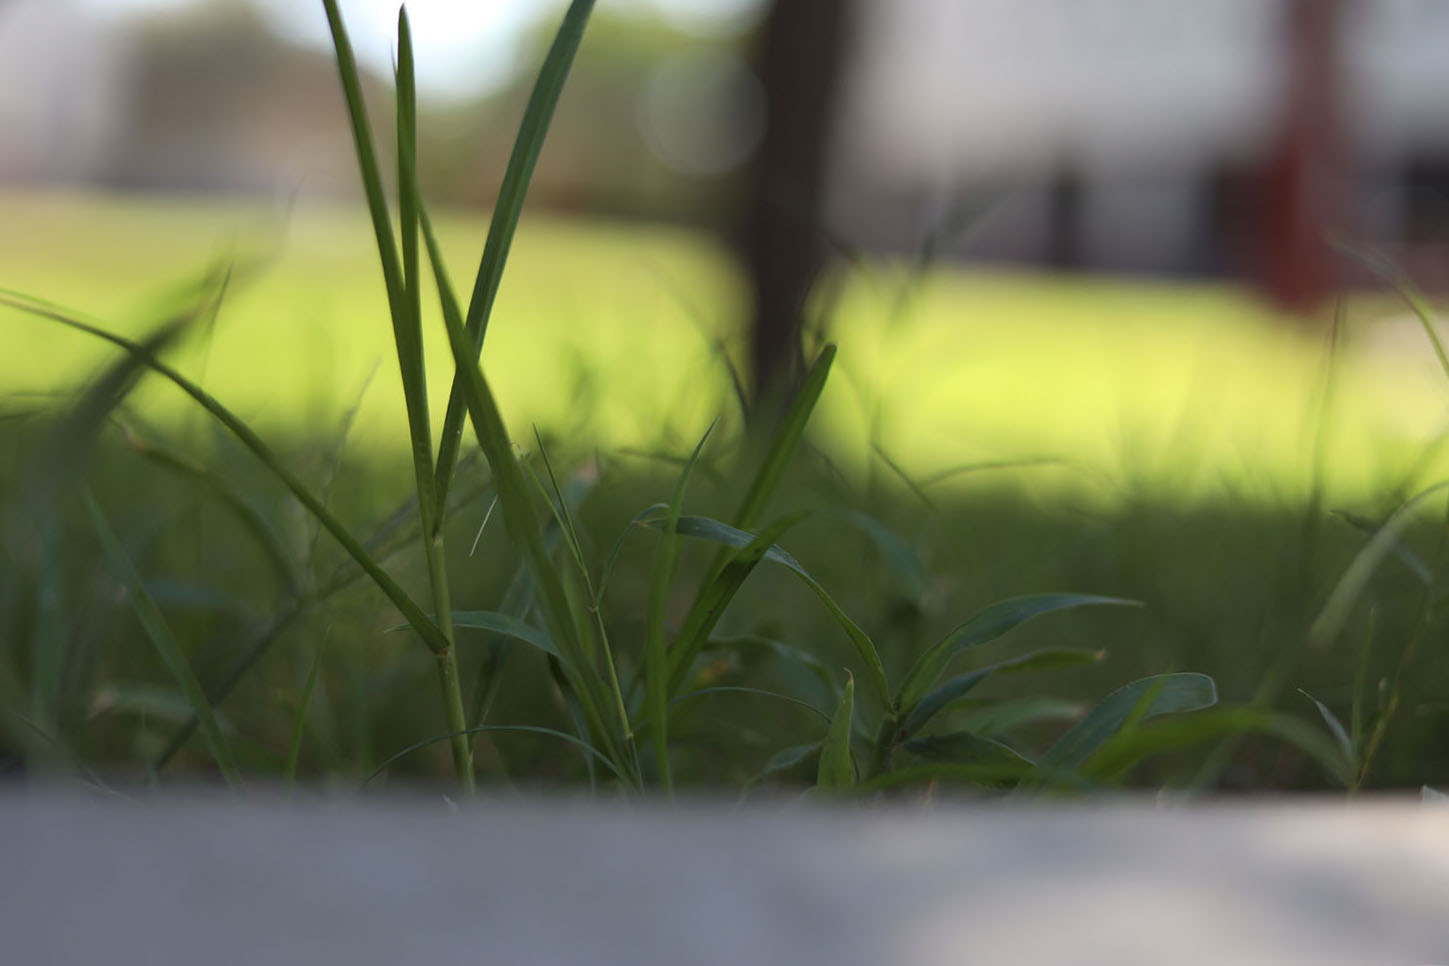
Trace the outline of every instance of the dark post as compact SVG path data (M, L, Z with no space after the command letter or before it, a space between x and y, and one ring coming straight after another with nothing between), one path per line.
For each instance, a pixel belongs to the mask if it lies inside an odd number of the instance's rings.
M1336 276L1336 257L1324 240L1324 232L1337 227L1342 214L1343 146L1341 142L1341 29L1344 0L1285 0L1287 71L1280 132L1263 179L1260 233L1264 244L1261 283L1272 301L1299 312L1310 311L1332 293Z
M752 310L750 349L754 396L757 402L789 388L801 375L801 327L804 304L824 261L824 239L820 224L833 120L847 53L851 0L775 0L761 29L755 62L766 96L768 115L766 132L750 180L739 241L740 254L751 286Z

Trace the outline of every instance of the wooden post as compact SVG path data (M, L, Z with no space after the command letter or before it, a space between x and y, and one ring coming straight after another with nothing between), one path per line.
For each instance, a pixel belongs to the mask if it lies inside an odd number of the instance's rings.
M1261 180L1259 284L1272 302L1295 312L1309 312L1333 293L1338 275L1338 258L1325 242L1325 233L1338 227L1343 216L1343 152L1341 118L1341 29L1345 4L1342 0L1285 0L1287 67L1280 128Z

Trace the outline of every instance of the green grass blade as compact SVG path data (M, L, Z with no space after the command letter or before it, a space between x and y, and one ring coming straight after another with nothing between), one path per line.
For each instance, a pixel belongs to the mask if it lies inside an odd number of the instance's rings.
M1080 767L1104 744L1133 720L1142 721L1162 714L1192 712L1211 707L1217 703L1217 691L1213 679L1207 675L1193 672L1180 672L1152 676L1130 683L1110 694L1091 710L1083 720L1059 739L1040 759L1040 763L1048 768L1069 769Z
M659 778L667 794L672 793L672 780L668 755L668 719L670 670L666 621L669 592L675 573L679 554L678 529L684 496L691 473L714 427L711 425L702 436L679 475L669 502L652 566L646 609L645 667L646 671L646 704L652 723L651 736Z
M352 46L335 0L322 0L332 37L336 63L346 105L363 187L371 219L391 313L395 320L406 317L404 282L402 278L396 240L393 235L361 83Z
M906 676L902 685L899 702L902 709L913 708L939 677L953 657L962 651L991 642L1033 618L1058 611L1094 605L1141 606L1139 602L1093 595L1054 593L1013 598L990 605L953 630L920 657Z
M1348 731L1328 706L1300 687L1298 692L1313 703L1337 744L1346 762L1354 763L1355 758L1354 743Z
M615 722L605 718L603 709L610 704L603 679L590 661L583 641L579 639L564 584L544 543L543 536L530 501L529 490L495 400L479 364L476 349L468 339L425 206L419 206L420 223L436 281L450 345L456 368L455 383L460 385L477 440L492 470L504 524L515 544L520 547L534 574L548 631L575 686L575 692L590 726L615 762L627 762L627 720Z
M1208 709L1182 718L1160 721L1119 733L1103 744L1083 767L1084 773L1093 778L1116 781L1130 769L1148 757L1244 734L1260 734L1280 739L1315 759L1336 779L1347 784L1352 774L1352 766L1335 743L1297 718L1252 707Z
M1424 489L1401 505L1358 553L1331 592L1322 610L1309 629L1308 638L1311 645L1320 648L1326 647L1336 638L1370 579L1398 542L1400 533L1411 522L1417 507L1429 497L1449 486L1449 481L1443 481Z
M823 791L838 791L848 789L855 785L855 774L850 745L852 733L854 698L854 677L847 680L840 702L831 721L821 747L821 754L817 775L816 788Z
M645 524L648 519L667 509L667 504L656 503L639 512L619 534L608 556L602 569L593 606L596 611L602 604L603 597L624 544L629 535Z
M546 633L507 613L485 610L453 611L453 626L458 629L474 629L485 630L529 645L549 655L559 658L559 653L553 642Z
M897 738L897 743L907 740L919 732L936 714L964 696L989 677L998 672L1054 670L1098 662L1105 656L1105 652L1070 649L1042 649L1022 656L968 672L951 679L930 691L907 713Z
M1077 722L1088 709L1083 702L1050 697L1032 697L998 702L960 713L955 721L959 727L987 737L1007 734L1021 728L1046 724Z
M569 73L594 4L594 0L573 0L566 12L543 63L530 96L499 191L464 326L475 363L482 350L491 313L531 179L563 87ZM464 427L465 404L461 380L455 375L443 424L437 461L437 506L444 506Z
M96 533L112 569L124 587L133 609L145 632L190 704L199 722L204 742L228 784L234 788L240 787L240 776L232 754L203 690L173 634L94 497L87 490L85 499Z
M674 693L681 687L691 667L727 608L756 566L773 549L776 541L806 516L803 512L786 516L766 527L748 544L738 549L719 572L697 596L681 627L669 656L669 692Z
M277 534L254 506L222 475L183 455L154 442L142 438L124 425L122 429L129 447L143 458L194 484L230 511L240 525L252 538L274 568L278 579L288 594L294 597L301 597L302 585L295 566Z
M102 339L122 349L171 382L198 403L232 433L321 523L397 608L431 648L446 648L446 640L430 618L375 560L350 532L273 452L249 426L209 394L168 364L157 358L142 345L84 321L69 313L44 304L38 304L0 293L0 303Z
M758 688L739 686L713 686L681 694L670 701L671 708L687 701L714 694L745 694L769 698L801 707L828 722L832 720L830 716L808 702L783 693Z
M416 100L413 53L410 26L405 7L399 8L396 85L399 218L401 231L401 296L392 313L396 351L403 384L420 515L426 541L437 541L446 504L436 498L432 446L421 323L421 286L418 246L420 193L417 165ZM389 232L386 207L373 211L374 224L381 214L382 223L377 230ZM441 560L434 562L430 553L430 567L441 568ZM446 580L445 573L435 574L434 580ZM354 132L361 139L365 132Z
M890 705L889 688L882 662L872 640L843 610L817 580L790 555L779 547L773 545L763 554L765 559L781 564L792 572L815 593L838 624L846 633L867 671L873 687L884 704ZM682 535L710 541L738 549L751 547L756 538L751 534L709 518L697 516L683 516L678 523L678 532ZM648 519L644 524L658 528L661 521ZM709 583L701 588L701 596L708 592Z
M916 738L907 742L905 746L908 751L929 761L946 762L962 765L993 766L1003 769L997 781L1000 787L1010 787L1033 770L1034 763L1005 744L967 731L958 731L949 733Z
M324 647L318 646L315 651L299 700L291 731L287 758L283 776L284 785L288 787L294 786L306 727L306 720L313 691L319 675Z
M836 346L828 343L820 352L781 422L759 469L750 484L732 522L736 528L751 529L762 514L769 499L777 488L798 445L825 385L836 354Z

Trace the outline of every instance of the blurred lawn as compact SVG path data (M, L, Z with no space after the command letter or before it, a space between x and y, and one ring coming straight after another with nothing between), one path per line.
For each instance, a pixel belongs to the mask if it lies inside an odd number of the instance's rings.
M1309 487L1327 341L1327 325L1276 320L1247 294L1222 285L1181 285L941 268L916 281L885 262L852 270L844 280L830 330L843 352L820 417L848 471L866 468L872 437L913 476L924 477L969 463L1051 457L1061 465L955 478L959 485L1031 480L1033 487L1081 487L1110 499L1146 488L1167 501L1215 498L1294 500ZM1 195L0 285L81 309L121 331L143 333L176 304L176 293L227 254L263 260L262 270L239 280L211 339L196 337L182 355L183 367L242 415L272 429L332 429L380 363L353 430L356 445L405 449L406 434L382 287L361 204L284 210L213 200ZM718 245L700 234L665 228L526 217L505 276L484 356L506 412L521 435L533 420L601 447L683 445L728 403L728 381L709 349L710 336L738 332L742 288ZM1357 501L1408 471L1439 428L1449 393L1423 338L1391 300L1355 299L1327 436L1325 477L1335 498ZM1 309L0 387L8 398L70 386L92 372L107 350L86 337ZM481 218L453 217L439 223L460 292L468 292L486 226ZM428 329L435 404L441 411L450 370L436 318ZM191 412L191 403L155 381L139 397L159 415Z

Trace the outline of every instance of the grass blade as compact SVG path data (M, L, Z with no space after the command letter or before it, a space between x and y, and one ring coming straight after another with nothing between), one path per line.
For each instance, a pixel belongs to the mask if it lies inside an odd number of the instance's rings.
M1333 742L1295 717L1251 707L1210 709L1179 719L1160 721L1119 733L1103 744L1085 765L1084 771L1089 777L1116 781L1131 768L1148 757L1242 734L1262 734L1281 739L1312 757L1337 779L1347 784L1352 774L1352 766Z
M102 339L124 350L147 367L170 381L204 408L236 437L319 521L398 609L432 649L446 648L446 640L430 618L375 560L351 533L272 451L250 427L207 392L138 343L110 332L55 307L0 293L0 303Z
M1335 740L1346 761L1353 762L1355 758L1354 744L1348 732L1338 718L1328 706L1300 687L1298 692L1312 702Z
M460 629L480 629L515 640L520 641L554 657L559 657L559 653L553 642L546 633L507 613L483 610L455 611L452 616L454 627Z
M324 647L319 646L315 650L308 674L298 701L298 705L291 732L287 758L283 776L284 785L291 787L295 785L296 774L306 727L306 720L312 694L319 675Z
M1069 649L1042 649L1022 656L968 672L951 679L926 694L907 714L896 739L896 744L907 740L919 732L936 714L964 696L989 677L998 672L1051 670L1099 662L1106 652Z
M1052 612L1093 605L1142 606L1139 602L1093 595L1055 593L1012 598L990 605L954 629L919 658L903 682L899 700L900 707L908 711L918 703L955 655L964 650L991 642L1029 620Z
M1373 574L1398 543L1400 533L1411 521L1415 510L1427 498L1449 486L1449 480L1433 485L1419 492L1400 506L1357 554L1333 589L1319 615L1309 629L1308 638L1311 645L1319 648L1326 647L1336 638Z
M781 422L762 463L745 494L732 522L736 528L751 529L762 514L766 504L778 486L797 447L825 385L837 351L835 344L826 344L820 352Z
M228 784L234 788L240 787L240 777L233 756L201 686L165 620L94 497L87 490L85 500L96 533L112 569L124 587L133 609L145 632L185 696L198 720L204 742Z
M583 712L604 748L616 763L627 762L627 721L621 716L617 723L608 723L602 710L609 704L603 680L590 661L571 614L571 606L560 575L545 546L541 530L531 504L528 487L496 403L460 317L457 304L425 206L419 206L420 223L436 281L450 345L456 368L455 382L460 387L477 440L492 470L504 525L515 544L522 549L540 593L544 617ZM616 704L622 708L622 697L615 694Z
M652 567L646 609L645 671L646 705L652 723L652 742L660 780L667 794L673 793L667 745L670 668L667 646L666 612L670 587L673 581L679 555L678 528L685 491L692 471L713 429L713 424L705 432L679 475L668 505Z
M1040 759L1041 764L1050 768L1069 769L1080 767L1131 720L1142 721L1162 714L1190 712L1212 707L1218 701L1214 680L1207 675L1193 672L1179 672L1152 676L1130 683L1107 696L1077 725L1060 738Z
M277 577L287 594L298 598L302 593L301 580L280 539L258 510L223 476L181 454L142 438L127 426L121 426L129 448L144 458L167 470L196 484L230 511L244 530L250 535L275 569Z
M831 721L821 748L821 754L817 775L816 788L823 791L837 791L852 788L856 781L850 745L852 733L854 698L854 682L851 676L847 681L839 704Z
M698 594L677 635L674 646L669 653L669 692L674 693L682 686L693 664L730 603L759 562L775 548L775 541L806 516L802 512L779 519L762 530L759 535L729 558L725 566Z
M464 323L467 346L471 346L470 364L476 362L482 350L491 313L531 178L563 87L569 73L594 4L594 0L573 0L564 16L532 89L499 192ZM444 419L436 467L438 508L444 507L464 428L465 403L461 378L455 374Z
M770 546L764 554L764 558L785 566L812 590L848 636L865 666L873 686L883 703L890 704L889 687L882 662L872 640L843 610L817 580L790 555L777 546ZM753 535L705 517L685 516L678 521L678 532L682 535L710 541L738 549L750 548L756 539ZM649 520L644 524L658 528L660 520ZM712 584L707 583L700 591L701 598Z

